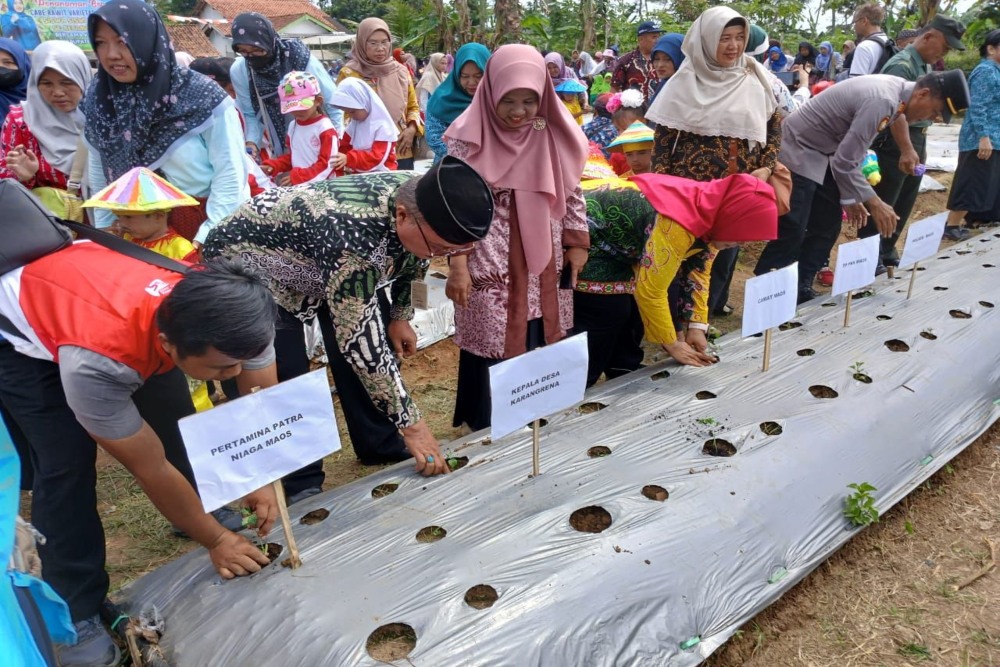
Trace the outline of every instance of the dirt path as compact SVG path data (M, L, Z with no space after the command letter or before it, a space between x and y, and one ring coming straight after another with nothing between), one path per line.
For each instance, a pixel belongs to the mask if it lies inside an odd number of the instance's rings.
M995 569L956 593L951 587L981 569L990 559L987 537L1000 549L1000 427L993 428L937 475L856 538L770 608L761 613L706 662L712 667L857 666L906 666L923 662L952 666L1000 666L1000 569ZM99 506L107 531L108 565L114 589L194 548L193 543L172 536L166 521L154 509L125 470L101 452L99 459ZM459 436L451 426L458 348L448 339L421 352L403 365L404 376L433 431L444 441ZM345 450L326 459L326 489L349 483L378 469L358 465L342 428ZM759 247L744 248L729 303L737 308L732 315L713 321L723 332L739 327L744 278L750 277ZM921 194L914 215L914 220L944 209L945 193ZM652 361L663 354L651 346L647 355ZM934 174L947 185L951 175Z

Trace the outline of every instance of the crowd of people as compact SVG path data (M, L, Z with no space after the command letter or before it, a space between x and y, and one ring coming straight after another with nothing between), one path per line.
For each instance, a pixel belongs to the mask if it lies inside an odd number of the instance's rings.
M254 12L237 15L231 28L235 58L179 58L157 11L140 0L118 0L90 14L87 31L99 65L93 73L85 53L69 42L44 41L29 55L17 41L0 39L0 202L18 215L17 251L0 257L0 414L21 457L21 487L32 491L32 521L48 540L40 548L44 578L67 603L78 641L58 648L62 665L114 665L118 651L97 616L108 589L103 531L96 507L94 462L98 445L125 465L176 530L205 546L222 577L257 572L267 559L242 535L239 511L203 513L177 421L211 405L205 381L230 398L309 372L305 326L318 321L354 451L366 466L412 459L421 475L448 473L446 459L400 374L400 360L416 352L411 287L435 257L447 260L459 355L453 426L471 431L490 426L489 367L580 331L589 333L588 384L640 369L643 339L661 346L676 362L697 367L718 363L707 342L711 318L732 311L727 301L741 242L766 241L755 274L799 262L799 302L807 302L847 220L862 235L882 236L881 265L897 264L896 244L914 205L929 124L969 109L961 130L959 165L950 197L949 235L960 236L963 219L1000 220L1000 124L1000 29L986 34L973 75L934 69L950 49L965 49L963 24L940 14L903 46L882 33L883 9L865 4L854 13L855 42L800 44L793 55L729 6L708 8L684 34L665 32L656 20L638 23L634 51L543 53L530 46L468 44L420 63L396 47L389 25L376 17L360 21L350 55L332 76L300 41L281 37L267 18ZM284 492L291 505L320 492L325 476L319 460L285 477ZM239 501L256 513L263 534L275 520L277 501L269 486ZM860 169L872 149L884 177L873 189ZM79 222L77 241L52 230L51 216ZM420 177L410 172L425 141L434 166Z

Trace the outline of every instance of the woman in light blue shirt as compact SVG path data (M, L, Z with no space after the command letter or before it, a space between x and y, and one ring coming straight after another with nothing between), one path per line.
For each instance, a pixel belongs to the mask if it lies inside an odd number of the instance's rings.
M239 118L234 103L215 82L198 73L178 66L163 21L153 8L140 0L117 0L103 6L88 17L88 33L99 64L82 106L86 117L85 138L90 150L88 171L91 189L96 191L134 167L143 166L160 171L169 182L203 202L203 206L174 209L169 222L177 232L201 245L211 228L250 196L243 156L245 151ZM105 212L94 219L98 227L110 227L114 218Z
M339 134L343 134L343 111L329 104L337 87L320 62L311 55L307 47L299 39L281 39L270 21L261 14L248 12L240 14L234 19L231 30L233 48L239 57L233 64L230 71L231 82L236 92L237 102L245 121L246 146L257 159L260 150L266 146L271 157L280 156L288 150L286 143L287 129L293 120L291 115L282 114L278 94L278 85L282 78L291 71L306 71L315 76L319 82L327 113Z

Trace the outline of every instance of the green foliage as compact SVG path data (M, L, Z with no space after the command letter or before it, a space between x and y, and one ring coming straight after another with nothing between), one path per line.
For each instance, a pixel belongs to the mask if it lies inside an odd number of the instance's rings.
M256 528L258 524L258 518L255 512L251 511L248 507L244 507L240 508L242 528Z
M384 17L388 10L386 0L322 0L319 4L320 8L329 15L343 22L348 25L355 24L368 17Z
M191 16L198 0L159 0L153 3L158 12L164 16L169 15Z
M866 526L878 521L879 513L875 505L875 500L870 492L878 490L866 482L849 484L848 487L855 492L847 496L844 502L844 515L854 526Z
M704 418L700 418L696 419L697 423L704 425L714 425L718 423L714 418L710 417L706 417Z

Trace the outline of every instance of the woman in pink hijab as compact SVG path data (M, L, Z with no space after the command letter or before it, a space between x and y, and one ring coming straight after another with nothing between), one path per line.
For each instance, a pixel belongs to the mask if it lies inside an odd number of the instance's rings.
M499 48L487 62L484 77L469 108L451 124L444 136L449 154L467 161L492 187L496 210L489 234L466 256L452 257L446 294L456 303L456 342L461 349L454 425L477 430L490 426L489 366L532 349L561 340L572 326L572 285L586 261L589 238L585 207L579 186L588 151L585 137L555 93L541 55L530 45L507 45Z

